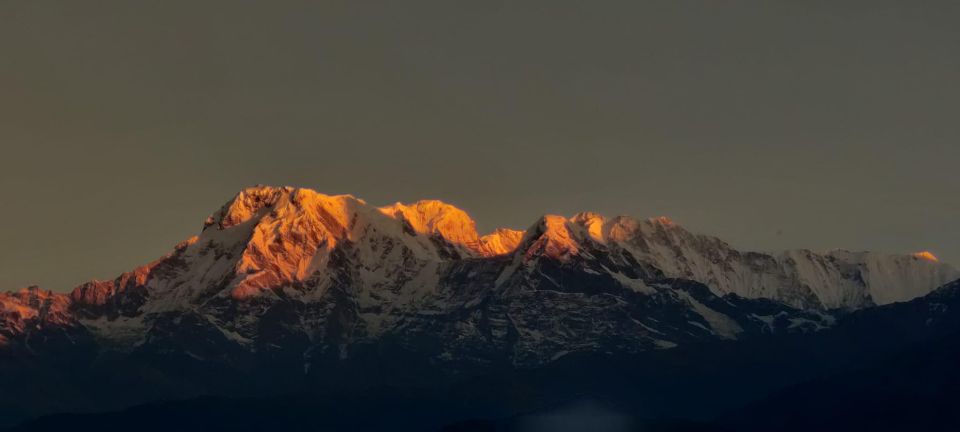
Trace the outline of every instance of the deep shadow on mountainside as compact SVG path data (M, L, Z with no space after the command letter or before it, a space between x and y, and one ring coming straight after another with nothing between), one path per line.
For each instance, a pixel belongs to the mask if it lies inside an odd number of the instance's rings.
M175 427L184 430L395 430L508 431L565 430L536 428L565 423L572 430L752 431L773 430L955 430L960 423L952 408L960 399L960 375L954 366L960 362L960 280L914 301L845 314L835 328L817 333L721 342L625 356L590 354L570 356L536 369L497 371L434 387L371 387L358 392L330 392L255 398L210 397L141 406L116 413L52 416L29 422L14 430L62 430L65 426L118 431L144 419L153 419L147 430ZM576 424L606 425L606 429L575 429Z
M211 215L198 235L177 245L170 254L109 281L89 281L64 294L33 287L0 294L0 427L47 428L66 423L90 427L122 427L138 416L172 427L218 428L223 425L341 430L434 430L468 421L479 427L554 418L556 409L648 427L700 427L738 421L737 412L791 388L835 376L956 332L956 284L933 291L960 274L930 254L893 255L869 252L791 250L774 254L738 251L717 238L693 233L665 218L642 220L582 213L569 218L546 214L523 232L503 229L481 236L466 212L436 200L376 207L349 195L329 196L305 189L257 187L246 189Z
M739 430L775 430L786 431L841 430L897 431L912 430L937 431L954 431L960 427L960 412L956 409L960 399L960 372L956 369L960 361L960 332L927 343L914 345L895 354L875 359L871 362L847 369L834 375L791 386L724 417L722 423Z

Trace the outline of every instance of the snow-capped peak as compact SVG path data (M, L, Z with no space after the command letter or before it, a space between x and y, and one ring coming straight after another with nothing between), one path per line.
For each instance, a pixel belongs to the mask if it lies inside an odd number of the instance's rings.
M476 347L515 350L514 361L546 361L572 346L586 348L615 333L637 349L665 348L703 337L734 338L758 329L743 310L774 308L812 318L831 308L860 308L912 299L960 277L960 272L928 255L889 255L865 252L793 250L775 254L739 251L718 238L692 233L667 218L640 219L587 212L568 217L546 214L524 232L502 228L480 238L474 221L466 212L438 200L377 207L349 195L324 195L308 189L260 186L243 190L210 217L199 235L177 245L170 254L109 281L91 281L66 295L34 289L0 294L0 342L27 345L48 325L73 328L123 350L165 338L174 344L198 327L208 330L197 339L203 343L234 343L256 350L287 349L279 344L305 344L347 358L351 345L375 342L383 335L405 336L407 332L442 333L439 358L470 352ZM806 311L800 311L775 302L752 302L758 298L771 299ZM601 325L589 324L598 316L607 316Z
M493 256L509 254L516 250L523 238L524 232L522 231L504 228L499 228L492 233L480 237L480 246L485 256Z
M479 250L479 238L474 220L463 210L438 200L423 200L409 204L397 203L379 208L382 213L392 218L406 222L412 230L419 234L439 236L450 243L475 251Z
M572 223L582 226L593 240L599 242L603 243L607 234L605 230L605 225L606 219L600 214L592 212L583 212L575 215L571 220Z
M939 262L939 261L938 257L931 252L929 251L921 251L913 254L914 257L925 260L933 262Z
M309 283L323 288L344 272L357 272L351 277L370 278L366 284L374 288L390 285L394 296L405 290L430 291L439 264L464 258L481 259L514 253L516 263L544 258L566 261L574 257L581 261L608 257L643 268L631 274L648 274L652 268L664 277L691 280L704 284L717 295L734 294L748 298L769 298L802 308L858 308L912 299L960 277L960 273L928 252L911 255L793 250L773 254L739 251L718 238L692 233L666 217L639 219L623 216L609 218L589 211L569 217L545 215L525 231L500 229L482 237L477 234L475 221L463 210L434 199L377 208L351 195L326 195L303 188L259 186L245 189L208 218L201 234L180 244L169 255L108 282L91 282L77 287L69 298L85 316L99 316L104 308L114 307L114 314L170 310L219 298L242 300L267 296L309 296L320 295L296 288ZM369 295L382 299L387 296L378 292ZM598 264L597 271L614 271Z
M931 254L899 255L866 252L858 253L836 251L821 253L804 250L793 250L773 254L739 251L718 238L692 233L668 218L662 217L640 220L626 216L606 218L596 213L584 212L567 219L560 216L545 216L529 230L521 248L529 259L538 256L564 260L571 256L581 255L585 248L595 255L629 253L632 259L658 269L667 277L692 280L706 284L716 295L735 294L749 298L772 298L801 308L858 308L907 300L924 295L942 285L960 277L960 272L938 261Z
M572 256L578 255L582 244L579 227L565 217L557 215L544 215L527 231L519 246L518 251L524 254L527 259L532 259L540 256L544 256L554 259L564 260Z

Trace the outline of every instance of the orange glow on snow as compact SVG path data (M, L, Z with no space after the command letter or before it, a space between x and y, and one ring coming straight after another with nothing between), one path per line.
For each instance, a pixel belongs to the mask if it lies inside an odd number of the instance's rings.
M921 259L933 262L939 262L939 259L932 253L928 251L923 251L915 253L912 255L914 256Z
M676 225L674 221L668 217L664 216L661 216L656 218L655 217L654 221L666 226L671 226Z

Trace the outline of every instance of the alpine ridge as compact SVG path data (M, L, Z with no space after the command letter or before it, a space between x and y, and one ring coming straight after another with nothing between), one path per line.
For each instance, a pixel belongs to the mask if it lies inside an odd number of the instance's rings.
M245 189L208 218L200 234L177 245L171 254L110 281L91 281L78 286L70 294L56 294L34 288L1 295L4 325L0 330L4 342L23 334L29 321L41 326L74 324L89 330L100 339L117 343L139 341L151 331L150 321L165 313L199 313L228 338L244 343L252 341L249 326L258 321L249 310L263 311L271 301L293 300L318 309L306 326L322 326L328 318L320 306L337 294L349 296L368 337L405 322L391 320L391 313L449 313L448 308L476 304L545 260L607 277L631 292L651 295L657 280L681 280L700 283L715 297L734 295L747 299L767 299L804 310L854 309L913 299L959 277L958 271L926 252L909 255L890 255L868 252L790 250L776 254L738 251L717 238L694 234L665 217L640 220L624 216L607 218L595 213L581 213L569 218L547 214L524 232L502 228L481 237L468 213L435 199L376 208L350 195L328 196L303 188L259 186ZM540 274L562 292L570 285ZM232 316L202 313L203 308L224 312L230 309ZM450 277L463 277L463 286L451 287ZM541 280L530 289L540 290Z
M491 370L523 370L551 365L566 357L591 354L636 355L735 340L739 342L831 329L849 311L914 299L960 277L956 270L927 254L891 255L869 252L791 250L775 254L739 251L717 238L693 233L667 218L608 217L587 212L568 217L545 214L524 231L502 228L481 236L468 213L438 200L376 207L350 195L326 195L303 188L259 186L245 189L207 218L198 234L176 245L169 254L108 281L88 281L63 294L32 287L0 295L0 389L36 388L35 401L28 393L3 401L20 416L47 413L57 409L98 410L141 402L194 395L292 391L305 388L391 384L421 373L452 379ZM136 391L98 393L98 398L80 397L105 379ZM45 382L65 370L80 371L77 375ZM74 392L51 392L69 382ZM31 408L17 412L18 403Z

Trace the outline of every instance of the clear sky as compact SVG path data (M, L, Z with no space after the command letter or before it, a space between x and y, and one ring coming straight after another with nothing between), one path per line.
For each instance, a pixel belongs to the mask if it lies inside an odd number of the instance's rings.
M3 187L0 233L0 290L35 284L62 291L90 278L110 278L170 251L175 243L198 232L205 217L243 187L260 183L309 187L327 193L351 193L374 204L438 197L468 210L484 231L500 226L524 228L544 213L570 214L583 210L642 217L668 215L691 230L716 235L741 248L756 250L848 248L900 252L928 249L957 265L960 258L960 1L789 1L459 2L199 1L78 1L7 0L0 2L0 181Z

